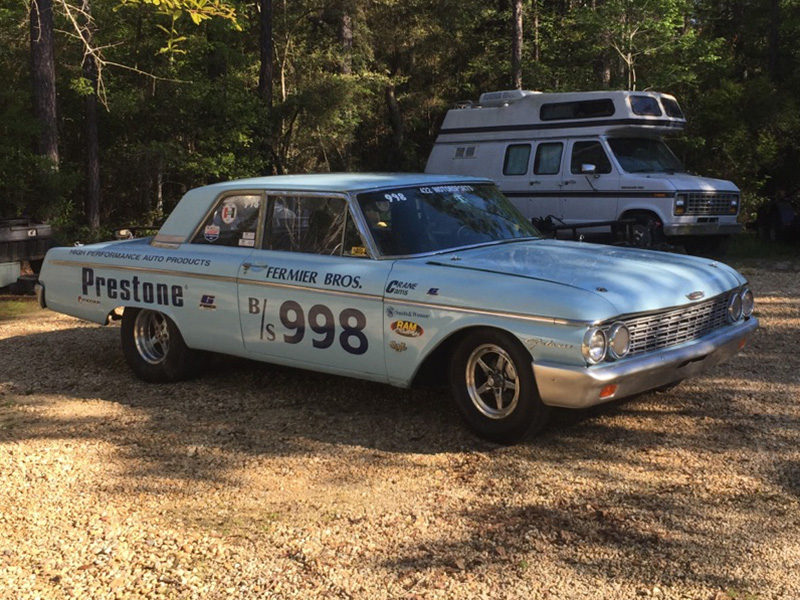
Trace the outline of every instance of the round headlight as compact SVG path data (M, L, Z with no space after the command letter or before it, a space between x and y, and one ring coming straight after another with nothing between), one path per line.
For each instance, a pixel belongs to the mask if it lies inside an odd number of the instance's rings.
M735 322L739 320L742 316L742 304L743 304L741 295L737 293L732 295L728 303L728 317L730 322Z
M607 349L607 341L606 334L600 329L592 328L587 331L584 337L582 350L585 358L591 364L596 364L602 361L605 357Z
M742 313L744 317L748 317L752 315L754 308L754 296L752 292L749 288L745 288L741 293L742 309Z
M629 353L631 339L629 330L623 323L619 322L612 325L608 332L608 353L613 359L618 359L623 357Z

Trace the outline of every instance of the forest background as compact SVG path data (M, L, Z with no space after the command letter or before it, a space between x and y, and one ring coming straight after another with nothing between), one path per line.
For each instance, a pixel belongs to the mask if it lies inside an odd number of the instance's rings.
M66 239L89 241L107 236L109 228L157 222L189 188L222 180L267 174L327 171L421 171L447 109L459 101L477 99L481 92L517 88L551 91L610 89L651 89L675 94L689 119L686 132L669 143L690 171L735 181L743 189L743 220L749 220L763 199L800 192L800 0L0 0L0 217L25 214L52 222Z

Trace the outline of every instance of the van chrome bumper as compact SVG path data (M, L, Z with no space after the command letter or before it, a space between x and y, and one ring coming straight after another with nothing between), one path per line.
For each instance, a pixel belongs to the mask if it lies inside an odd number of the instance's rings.
M542 402L547 405L570 408L583 408L648 391L695 376L728 359L739 352L748 338L759 327L756 317L751 317L733 326L723 328L703 338L679 347L666 349L614 363L605 364L595 367L577 367L538 362L533 363L533 369ZM616 392L611 396L600 398L600 393L607 385L618 385Z
M668 236L685 236L708 235L732 235L740 233L744 230L743 225L739 223L678 223L680 224L666 225L663 226L664 234Z

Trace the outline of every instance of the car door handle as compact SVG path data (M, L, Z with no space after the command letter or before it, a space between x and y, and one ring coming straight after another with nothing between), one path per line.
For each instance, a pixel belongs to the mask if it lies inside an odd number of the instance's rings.
M242 264L243 271L247 271L251 269L260 269L267 268L269 264L263 264L246 262Z
M537 185L541 184L541 181L539 180L531 180L530 182L529 180L529 185Z
M564 180L562 183L565 185L576 184L577 182L577 180Z

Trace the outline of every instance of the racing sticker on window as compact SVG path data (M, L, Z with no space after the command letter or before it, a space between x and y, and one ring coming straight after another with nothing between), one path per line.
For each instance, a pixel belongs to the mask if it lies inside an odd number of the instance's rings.
M331 309L325 305L315 304L306 311L298 302L291 300L284 301L277 310L278 322L273 321L275 315L270 316L269 312L272 305L266 298L261 299L248 297L248 312L252 315L260 315L260 340L271 342L281 341L288 344L299 344L306 339L307 328L310 329L311 347L318 349L329 349L337 342L342 349L351 354L362 355L367 352L369 344L364 330L368 322L364 313L354 308L345 308L336 317Z
M204 239L209 242L212 243L219 239L220 231L220 227L216 225L209 225L204 228Z
M233 223L236 217L237 210L235 204L226 204L221 208L220 218L224 224L229 225Z

